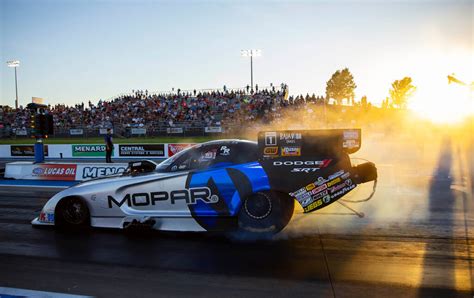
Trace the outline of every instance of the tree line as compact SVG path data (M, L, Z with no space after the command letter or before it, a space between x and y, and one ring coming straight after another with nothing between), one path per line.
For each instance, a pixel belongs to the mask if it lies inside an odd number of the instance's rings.
M327 82L326 87L326 100L333 99L339 105L344 99L354 105L355 101L355 95L354 91L357 86L355 83L353 75L348 68L344 68L344 69L336 71ZM389 91L389 96L382 102L382 106L387 108L389 107L403 109L407 107L408 100L412 96L416 89L416 88L412 83L412 77L405 77L400 80L396 80L391 84L391 88ZM361 106L367 105L367 97L363 96L360 101Z

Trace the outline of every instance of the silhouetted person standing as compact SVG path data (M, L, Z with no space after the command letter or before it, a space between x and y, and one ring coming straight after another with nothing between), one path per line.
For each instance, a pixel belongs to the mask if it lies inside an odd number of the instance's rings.
M112 131L109 127L107 130L107 133L104 139L105 140L106 150L106 163L112 163L112 159L111 158L113 150L113 146Z

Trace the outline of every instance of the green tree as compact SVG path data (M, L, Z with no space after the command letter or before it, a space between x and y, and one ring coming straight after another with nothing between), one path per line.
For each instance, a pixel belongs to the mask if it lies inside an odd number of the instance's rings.
M357 87L354 81L353 75L350 72L348 68L344 68L346 69L336 71L327 83L326 90L326 96L328 99L332 98L338 103L343 99L354 99L354 89Z
M409 77L405 77L401 80L396 80L392 83L392 87L389 92L390 94L390 98L392 106L400 108L406 108L408 100L413 94L417 88L412 84L412 79Z

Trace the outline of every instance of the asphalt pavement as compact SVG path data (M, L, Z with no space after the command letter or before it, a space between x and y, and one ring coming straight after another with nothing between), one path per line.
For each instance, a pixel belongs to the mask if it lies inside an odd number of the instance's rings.
M33 228L30 223L50 196L58 190L0 189L0 287L6 287L103 297L197 296L202 297L292 297L473 297L474 273L474 207L472 195L472 172L469 159L469 151L449 138L441 138L428 146L404 140L388 145L384 139L370 139L354 157L367 158L378 163L379 177L376 193L370 201L358 204L348 202L347 206L365 214L363 218L356 216L352 211L337 203L314 213L305 214L298 208L287 228L271 240L255 242L243 242L233 241L219 235L192 233L172 233L156 232L140 235L105 229L97 229L80 233L67 233L47 228ZM371 193L372 184L359 186L346 200L362 200ZM391 150L380 150L384 146L390 146Z

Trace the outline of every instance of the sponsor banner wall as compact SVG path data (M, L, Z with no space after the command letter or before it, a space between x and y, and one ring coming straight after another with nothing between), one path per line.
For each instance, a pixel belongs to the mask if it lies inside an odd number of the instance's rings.
M146 128L131 128L131 134L134 135L146 135Z
M51 180L74 181L82 181L122 173L126 170L128 163L116 163L112 164L102 163L57 163L35 164L31 162L14 162L6 164L5 174L5 178L33 180Z
M71 150L71 145L64 144L61 144L57 145L46 145L48 146L48 150L49 156L47 157L54 158L68 158L72 157Z
M194 145L196 144L190 143L180 143L176 144L168 144L168 157L170 157L185 149Z
M184 133L184 132L183 128L179 127L170 127L172 128L167 128L167 133L170 134L180 134Z
M192 143L175 143L171 144L115 144L112 157L117 159L126 158L146 159L147 158L167 158L193 145ZM105 158L105 145L101 144L50 144L45 146L45 151L46 157L56 159L65 158L98 159ZM34 157L34 145L19 144L21 145L0 145L0 158L28 158L30 159Z
M11 146L9 145L0 145L0 157L2 157L7 158L12 157L11 154Z
M19 136L27 136L27 130L25 129L17 129L15 132L16 135Z
M71 136L76 135L83 135L84 133L83 129L70 129L70 134Z
M118 152L120 157L160 157L164 158L166 156L165 151L165 144L118 144L119 148Z
M72 145L72 157L105 157L106 146L105 145L97 144L80 144L78 145Z
M42 180L55 180L70 181L74 181L76 176L76 170L77 166L74 164L37 164L32 167L31 174L33 179Z
M81 164L77 164L77 168L75 180L82 181L111 175L120 174L124 172L128 166L128 163L101 164L93 163L89 164L85 164L79 163Z
M34 145L11 145L10 148L10 153L12 157L24 157L22 156L34 157ZM47 158L48 156L48 145L44 145L44 153Z
M102 135L108 134L107 133L107 128L100 128L99 130L99 134ZM114 133L113 127L111 130L112 134Z
M222 133L223 131L222 127L218 126L213 126L211 127L205 127L205 133Z

